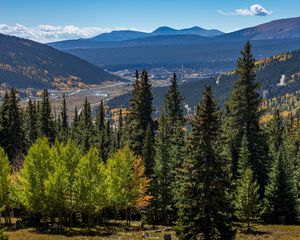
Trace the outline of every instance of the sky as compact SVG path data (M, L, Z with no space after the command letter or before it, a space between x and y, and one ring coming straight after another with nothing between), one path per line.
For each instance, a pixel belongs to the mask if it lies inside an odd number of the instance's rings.
M247 27L250 27L277 19L300 16L300 0L258 0L254 1L250 0L4 0L0 2L0 33L8 34L26 38L41 42L47 42L79 38L86 38L94 36L104 32L109 32L113 30L129 29L147 31L152 31L160 26L167 26L179 29L197 26L209 29L218 29L225 32L229 32Z

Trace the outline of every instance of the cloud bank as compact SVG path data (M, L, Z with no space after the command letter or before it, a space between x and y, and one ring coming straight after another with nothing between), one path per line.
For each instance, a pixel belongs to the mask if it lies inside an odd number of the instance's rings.
M237 9L232 12L225 12L221 10L219 10L217 11L223 15L229 16L233 15L244 16L267 16L272 14L272 11L269 11L262 6L258 4L253 4L255 5L252 5L248 8L241 9Z
M125 30L121 28L112 29L108 28L90 27L78 27L73 25L63 26L43 25L39 25L35 27L28 27L21 24L17 24L13 26L10 26L6 24L0 24L0 33L25 38L44 43L69 39L86 38L92 37L105 32L109 32L113 30Z

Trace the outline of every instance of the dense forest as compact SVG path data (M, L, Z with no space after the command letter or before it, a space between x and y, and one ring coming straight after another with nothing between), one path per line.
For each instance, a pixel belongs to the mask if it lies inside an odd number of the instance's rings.
M246 43L237 63L237 68L235 72L238 77L223 108L219 108L212 86L205 86L201 99L192 115L185 116L182 97L175 73L166 92L162 109L158 118L153 118L153 95L147 71L137 72L130 101L130 105L126 112L120 108L117 119L110 119L104 102L101 103L97 112L93 114L90 103L86 100L81 109L75 109L74 119L69 119L65 96L62 101L61 111L57 116L53 112L47 90L44 90L42 101L36 102L29 100L26 109L20 107L17 91L13 89L6 93L0 112L0 211L8 228L11 224L11 211L20 219L16 224L20 227L33 227L71 232L74 227L86 227L90 230L94 226L105 225L109 220L124 219L129 228L132 220L140 220L142 229L145 224L173 226L180 240L213 239L234 239L237 229L252 230L254 223L287 224L297 224L299 215L300 141L300 121L292 116L288 120L283 118L279 110L274 108L272 116L268 122L262 122L262 99L256 75L255 60L251 52L251 43Z

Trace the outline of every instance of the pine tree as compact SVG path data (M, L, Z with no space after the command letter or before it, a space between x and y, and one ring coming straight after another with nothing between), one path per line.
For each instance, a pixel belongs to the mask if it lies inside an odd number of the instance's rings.
M262 204L260 198L259 191L259 187L257 183L253 178L253 173L250 168L246 168L242 176L238 181L237 192L236 191L235 202L236 213L238 220L242 222L247 224L247 231L251 231L251 223L255 223L259 221L261 217L262 211Z
M29 99L28 104L26 111L26 117L25 126L26 132L25 130L26 135L27 147L28 148L36 141L38 134L38 122L37 108L36 103Z
M39 111L39 136L44 136L48 138L51 144L52 143L53 143L55 139L55 125L52 114L51 106L49 98L49 95L47 90L44 90L42 98L42 100Z
M171 84L165 97L165 103L167 114L170 118L172 125L170 126L174 126L179 120L179 122L183 122L184 120L182 103L183 99L180 93L177 81L177 76L175 72L171 81Z
M220 116L217 106L213 97L211 88L207 86L202 100L192 121L192 130L188 147L188 156L184 162L179 177L180 182L177 197L178 212L177 233L180 240L185 240L208 239L232 239L233 235L232 226L232 214L231 199L228 193L230 192L230 185L228 161L221 155L222 149L221 150L220 133L221 129Z
M150 125L147 128L145 135L144 143L142 151L143 163L145 167L145 175L150 178L154 177L153 176L154 164L154 139L152 129Z
M267 128L268 132L269 140L269 146L270 152L273 156L273 159L276 159L278 152L283 143L283 136L284 132L283 121L282 116L281 118L279 109L275 109L272 120L269 123Z
M294 224L297 222L298 208L296 186L294 182L294 172L288 160L285 155L284 149L280 148L277 158L270 173L269 179L269 183L266 188L265 208L266 220L272 223L279 223Z
M152 110L152 101L153 99L151 91L151 84L148 78L148 73L144 70L142 73L140 79L138 73L136 74L137 78L133 85L132 95L132 99L130 101L130 105L129 114L127 118L126 127L127 132L126 139L131 148L136 154L141 156L144 143L145 136L148 125L150 125L153 129Z
M62 131L64 138L65 142L67 139L69 130L68 119L67 111L66 98L64 93L63 95L62 108L60 116L61 120L61 125Z
M98 131L101 132L102 132L105 126L105 112L103 100L101 100L101 103L100 103L96 119L96 126Z
M17 97L17 92L15 89L11 89L9 94L6 92L3 103L0 110L0 145L3 147L9 158L14 163L21 158L25 150L26 145L25 144L25 136L23 124L22 120L22 116L19 104L19 101Z
M154 177L153 181L154 187L155 201L156 201L154 205L157 206L156 213L157 217L156 221L160 224L165 225L170 225L175 219L175 207L172 186L174 179L172 174L172 170L170 148L171 143L170 132L170 120L163 110L159 119L159 126L157 140L156 145L155 158Z
M268 167L267 148L265 138L260 126L260 108L261 98L258 92L259 85L256 80L255 71L255 60L251 52L251 45L248 41L245 45L244 49L241 53L242 55L238 61L238 66L236 72L239 76L239 79L235 82L229 99L226 103L226 108L227 110L225 127L227 131L228 144L232 165L233 177L236 179L238 170L237 165L239 156L239 152L241 144L241 138L246 134L249 146L251 168L254 172L254 176L257 180L260 186L261 193L263 193L267 180Z
M94 140L94 135L93 137L94 129L94 128L92 120L92 115L90 103L88 101L86 97L84 102L83 107L80 114L79 129L80 130L78 130L80 134L79 137L79 143L84 151L84 152L88 152L88 151L92 144Z
M247 135L245 134L242 139L241 146L239 153L238 166L238 177L244 176L243 175L244 173L247 168L251 168L250 159L249 145L247 137Z
M120 109L119 112L118 126L116 132L116 149L118 149L122 147L123 145L123 116L122 109Z

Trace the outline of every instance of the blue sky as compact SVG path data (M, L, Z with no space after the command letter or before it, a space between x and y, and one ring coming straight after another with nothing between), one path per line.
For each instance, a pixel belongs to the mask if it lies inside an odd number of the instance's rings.
M194 26L200 26L206 28L216 28L227 32L242 28L256 25L276 19L300 16L300 1L296 0L261 0L257 1L245 0L212 0L208 1L204 0L3 0L0 4L0 32L30 38L39 41L44 41L56 40L80 37L86 37L115 29L133 29L150 31L160 26L168 26L176 28L184 28ZM253 5L260 8L251 8Z

